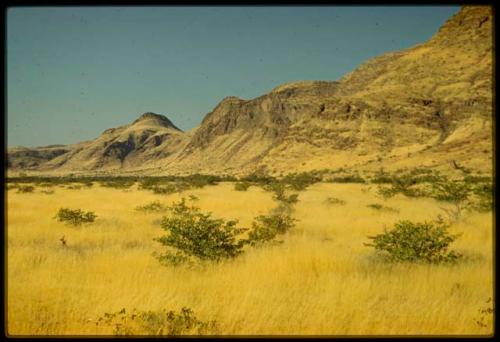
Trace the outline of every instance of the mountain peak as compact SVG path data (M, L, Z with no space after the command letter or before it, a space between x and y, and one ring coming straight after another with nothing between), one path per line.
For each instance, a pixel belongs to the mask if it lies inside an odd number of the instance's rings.
M166 116L158 114L151 112L147 112L145 113L144 113L137 119L131 125L146 124L165 127L166 127L181 131L181 130L172 123Z

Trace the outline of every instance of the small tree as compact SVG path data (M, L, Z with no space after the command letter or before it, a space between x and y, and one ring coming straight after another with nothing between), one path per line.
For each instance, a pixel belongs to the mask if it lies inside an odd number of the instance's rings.
M393 229L377 235L368 237L374 242L364 245L373 247L377 250L385 252L390 261L403 261L416 262L420 261L434 263L456 261L461 255L453 251L448 251L449 245L459 236L449 234L447 230L447 226L440 218L435 222L414 223L410 221L401 221L395 224Z
M175 203L168 209L171 215L164 217L161 222L161 228L167 232L167 235L153 239L156 241L174 250L168 250L162 255L156 255L159 260L164 263L174 265L191 262L194 260L201 261L219 261L229 258L233 258L241 254L246 241L237 237L248 229L236 227L237 221L233 220L226 221L222 219L216 219L212 218L211 213L202 213L199 208L187 205L184 198L179 202Z
M471 206L470 198L472 193L472 188L468 183L456 181L440 181L432 184L433 194L434 198L440 201L449 202L454 205L452 209L445 208L441 208L449 217L453 221L457 221L459 220L464 209Z
M111 313L106 313L96 321L96 326L101 326L107 328L113 328L114 335L119 336L135 335L174 336L198 334L196 335L215 334L218 330L218 325L216 321L201 321L195 315L192 309L183 306L179 313L171 310L149 311L139 311L135 309L128 313L125 308L117 312Z
M247 190L251 185L251 183L246 181L241 181L243 182L236 182L234 186L234 190L239 191L247 191Z
M75 226L79 226L85 223L90 223L95 221L96 216L94 212L85 212L80 209L73 210L66 208L60 208L58 212L54 218L61 222L65 222Z
M248 242L253 246L273 241L276 242L282 242L274 240L276 236L285 233L295 226L295 221L289 214L279 209L272 211L270 215L263 215L257 216L252 224L252 229L249 235Z
M18 189L17 193L32 193L34 191L35 187L30 185L24 186L25 185L21 185L16 189Z

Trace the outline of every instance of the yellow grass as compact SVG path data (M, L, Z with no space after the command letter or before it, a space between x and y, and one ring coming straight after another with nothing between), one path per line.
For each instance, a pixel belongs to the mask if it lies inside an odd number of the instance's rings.
M55 194L19 194L11 190L8 194L7 256L8 260L8 297L7 328L10 335L57 334L111 334L109 329L90 322L107 312L115 312L123 308L145 310L178 310L184 306L192 308L200 320L217 320L222 334L238 335L297 334L332 335L411 334L492 334L491 317L487 328L476 323L487 299L493 296L492 247L492 214L467 214L462 222L452 227L452 232L464 232L453 247L473 259L455 266L386 264L373 257L373 250L363 245L368 236L381 232L400 219L419 221L433 219L440 213L439 204L430 199L409 199L401 196L385 201L376 196L374 187L351 184L316 184L300 194L295 213L297 227L284 238L284 243L277 246L250 249L236 259L202 269L178 269L162 266L151 254L162 247L151 239L164 234L156 222L162 214L137 212L134 208L157 199L167 204L180 195L157 195L134 188L130 191L95 187L81 190L56 189ZM199 196L198 206L219 217L240 219L241 226L249 226L253 218L275 206L270 193L253 186L246 192L235 192L231 183L185 192ZM98 217L95 223L81 228L69 227L52 219L60 206L95 211ZM380 212L366 206L373 202L399 209L400 213ZM346 201L346 205L329 205L324 202L327 197L336 197ZM69 246L65 249L58 240L64 235Z

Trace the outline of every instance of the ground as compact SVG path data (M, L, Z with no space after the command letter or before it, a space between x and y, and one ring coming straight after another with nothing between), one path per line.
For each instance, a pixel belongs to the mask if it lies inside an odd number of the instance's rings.
M193 269L162 266L151 254L163 247L152 239L164 233L158 224L161 214L137 212L134 207L158 200L166 204L193 193L198 197L197 205L217 217L239 220L241 227L249 227L254 217L266 213L276 205L271 194L258 187L250 187L246 192L235 191L232 182L217 185L167 196L137 189L136 185L129 190L103 188L96 184L91 188L69 189L58 186L53 194L43 194L38 187L34 193L18 193L10 189L7 196L7 330L10 335L95 335L112 333L109 327L95 325L96 319L106 313L126 309L150 310L191 308L200 320L217 320L221 334L238 335L334 335L447 334L486 335L492 333L491 317L483 327L477 323L488 299L493 296L493 272L492 213L466 213L461 221L450 228L453 233L463 233L451 247L467 256L466 260L454 265L391 264L380 260L372 248L363 244L369 242L367 236L380 233L402 218L416 221L431 220L444 211L439 208L446 205L427 198L407 198L401 195L385 200L377 196L375 185L317 183L300 193L294 213L298 225L285 236L281 245L247 249L242 255L230 261ZM53 217L61 207L94 211L98 216L95 223L76 228L56 221ZM400 211L380 211L366 206L377 202ZM325 203L329 196L346 201L345 205ZM63 235L68 244L64 247L59 240Z

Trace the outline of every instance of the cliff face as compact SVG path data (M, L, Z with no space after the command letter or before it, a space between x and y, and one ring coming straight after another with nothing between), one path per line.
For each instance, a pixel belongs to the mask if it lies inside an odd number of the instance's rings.
M467 6L446 22L436 35L427 42L406 50L388 53L368 61L338 81L303 81L281 85L267 94L248 101L234 97L226 97L205 117L200 126L188 133L182 133L167 119L147 112L131 125L106 131L97 140L75 145L53 158L44 157L31 166L40 170L105 170L146 172L155 174L204 172L242 174L262 170L275 174L317 169L346 167L371 170L411 167L451 168L453 161L476 170L491 171L492 145L492 86L493 82L492 61L492 12L490 7ZM8 152L11 166L28 165L19 162L18 155Z

